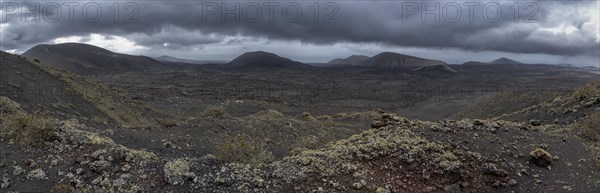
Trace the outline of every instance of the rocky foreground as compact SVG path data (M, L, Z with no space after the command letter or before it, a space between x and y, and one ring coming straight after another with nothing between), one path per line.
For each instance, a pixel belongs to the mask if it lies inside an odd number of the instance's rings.
M41 127L32 120L40 118L21 112L18 105L3 96L1 105L3 114L2 162L0 166L2 175L1 191L46 192L73 192L77 190L87 192L331 192L544 192L552 191L567 192L592 192L600 187L599 167L593 152L588 151L582 140L569 132L560 132L562 126L550 125L541 125L534 121L525 123L496 120L471 120L428 122L407 119L393 114L383 113L363 132L327 145L322 149L295 151L291 155L279 160L258 162L227 162L219 157L211 155L200 157L159 157L156 153L141 149L131 149L110 139L110 131L100 131L90 128L74 119L68 120L44 119ZM28 141L23 137L41 129L46 132L41 141ZM10 128L22 129L19 134Z

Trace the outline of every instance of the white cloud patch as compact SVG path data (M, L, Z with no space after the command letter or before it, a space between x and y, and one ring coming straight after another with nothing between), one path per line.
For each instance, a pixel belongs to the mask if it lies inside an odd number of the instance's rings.
M138 45L134 42L124 37L121 36L111 35L91 34L87 37L81 36L70 36L57 38L53 41L55 44L66 43L82 43L89 44L104 48L113 51L117 52L130 53L148 49L147 47L142 46Z

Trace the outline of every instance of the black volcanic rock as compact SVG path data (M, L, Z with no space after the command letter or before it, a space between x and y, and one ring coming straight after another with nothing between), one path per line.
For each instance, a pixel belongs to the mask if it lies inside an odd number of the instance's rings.
M38 59L43 63L81 75L96 75L121 73L135 71L154 72L164 70L166 67L160 62L149 57L141 56L136 56L117 53L98 47L90 45L77 43L66 43L62 44L47 45L45 44L38 45L23 53L23 56L33 59Z
M523 63L504 57L502 57L493 61L489 62L489 64L505 64L516 65L523 64Z
M370 57L362 55L353 55L343 59L335 59L328 62L327 62L328 64L339 65L343 65L358 66L362 64L369 59L370 59Z
M304 67L311 67L311 66L300 62L294 61L290 59L282 57L272 53L261 51L254 52L248 52L241 55L236 58L230 62L225 65L228 67L234 68L237 67L268 67L272 68L275 67L279 68L284 67L282 68L292 67L296 68L297 67L303 68Z
M395 68L396 67L421 67L430 66L443 65L447 65L445 62L437 60L433 60L422 58L406 55L396 53L388 52L384 52L379 54L372 57L363 63L362 66L377 67Z

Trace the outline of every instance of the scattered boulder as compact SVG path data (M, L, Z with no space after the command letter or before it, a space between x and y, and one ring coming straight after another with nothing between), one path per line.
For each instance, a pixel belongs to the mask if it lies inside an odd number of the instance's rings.
M27 178L29 180L42 180L46 178L46 175L44 171L43 170L38 168L38 169L33 170L28 173Z
M25 164L30 167L33 168L37 167L37 163L34 161L36 160L30 159L26 160L25 159Z
M111 164L110 163L110 162L103 160L98 160L91 163L91 166L94 171L99 172L103 171L109 168Z
M459 184L455 183L449 185L444 188L446 192L455 193L459 193L461 192L461 188Z
M552 164L553 157L550 153L545 150L540 148L537 148L530 152L531 161L538 166L542 167L546 167Z
M76 172L77 175L82 175L84 172L83 168L77 168L75 172Z
M8 188L10 185L9 179L7 177L3 177L1 182L0 187L2 189Z
M356 181L353 185L353 188L359 190L361 189L367 184L365 180L361 180L357 182Z
M509 174L505 171L501 169L497 168L497 167L495 164L491 163L486 163L485 165L484 163L482 170L484 174L498 176L503 177L508 175Z
M379 128L387 126L400 121L400 118L396 116L393 114L387 113L383 113L381 117L380 118L375 120L371 125L372 128Z
M126 164L122 166L121 171L126 172L130 170L131 168L132 167L128 164Z
M531 120L529 121L532 126L540 126L541 124L542 123L538 120Z
M168 183L172 185L179 185L184 184L184 182L191 178L193 178L192 179L196 177L194 173L190 172L189 163L183 159L176 159L178 160L171 161L165 164L163 170L165 174L165 177Z
M26 171L19 166L17 165L12 167L14 168L13 175L18 176L24 174Z
M378 187L375 192L378 193L391 193L391 191L389 189L381 187Z
M103 159L103 157L100 157L107 154L107 151L103 149L102 150L98 150L92 153L90 156L95 159Z
M478 126L483 126L484 124L482 121L478 120L474 120L473 125Z

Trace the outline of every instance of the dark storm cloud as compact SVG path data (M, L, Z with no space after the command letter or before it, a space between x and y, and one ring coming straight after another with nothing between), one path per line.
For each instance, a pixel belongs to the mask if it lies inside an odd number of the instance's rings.
M306 43L319 44L329 44L341 42L372 43L381 43L385 45L431 48L455 48L472 51L481 51L486 50L519 53L542 53L559 55L598 54L597 26L590 26L590 17L580 11L586 7L598 5L595 1L559 2L536 1L532 4L517 0L519 13L515 15L514 2L500 1L483 2L479 1L463 2L435 1L424 4L419 1L338 1L331 4L321 1L305 1L259 2L247 1L222 3L218 1L136 1L131 5L120 2L119 18L116 22L111 7L116 1L78 2L72 23L67 8L63 7L61 19L56 23L50 23L44 16L56 16L54 9L46 12L43 8L47 1L40 1L42 7L37 10L43 15L39 22L22 22L18 16L8 15L2 31L2 49L24 49L34 44L49 41L59 37L76 35L83 36L93 33L124 36L142 46L155 47L168 43L175 47L208 44L224 41L226 36L241 36L263 37L273 40L298 40ZM572 26L570 34L540 30L544 28L551 28L565 24ZM102 10L102 17L99 21L91 20L95 14L94 9L99 6ZM422 15L424 9L434 9L440 18L437 22L432 14ZM500 19L494 21L496 5L500 5L502 12ZM319 18L315 21L315 8L319 9ZM82 13L83 7L87 7L88 18ZM452 21L458 12L460 16L459 21ZM299 7L302 12L300 17L295 10ZM31 2L27 2L30 9L36 5ZM226 9L235 9L231 15ZM137 13L132 17L126 17L131 13ZM268 5L273 6L272 13ZM562 17L556 17L557 11ZM475 4L479 6L467 7Z
M197 30L187 30L174 26L164 26L161 30L156 32L150 33L142 33L144 32L132 33L127 37L138 44L151 47L156 46L162 46L166 43L172 46L182 47L185 46L198 45L216 43L222 41L221 35L209 34L204 34Z

